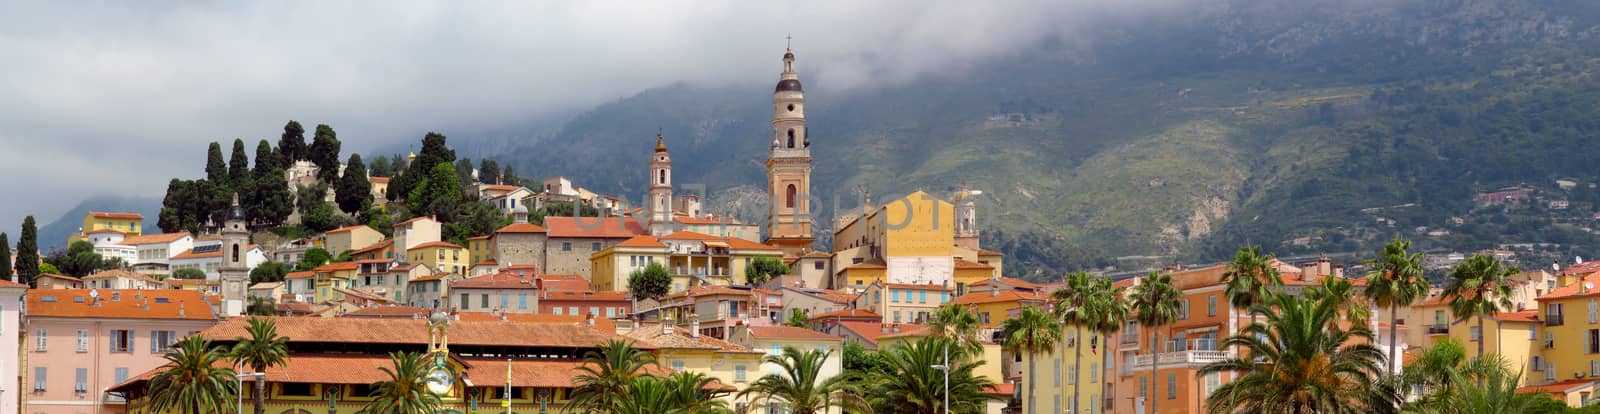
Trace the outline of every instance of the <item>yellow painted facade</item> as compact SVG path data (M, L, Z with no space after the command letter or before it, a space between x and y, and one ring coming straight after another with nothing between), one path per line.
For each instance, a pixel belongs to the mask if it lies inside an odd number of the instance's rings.
M489 247L489 236L481 236L467 239L468 249L470 256L469 263L474 264L482 263L492 257Z
M80 232L70 234L67 242L68 246L73 242L86 239L86 234L100 230L113 230L124 233L128 237L142 236L142 218L136 218L138 214L128 213L108 213L90 212L84 216Z
M459 246L427 243L411 249L407 252L410 256L410 263L417 264L425 264L439 272L462 274L466 274L470 266L470 255L466 249Z
M680 292L692 287L704 285L743 285L747 283L746 266L757 258L766 257L782 259L782 251L775 248L751 248L727 247L726 241L708 240L707 246L721 245L707 248L716 249L717 253L695 252L679 252L670 250L654 236L641 236L591 254L591 286L598 291L627 291L627 279L634 271L643 270L651 263L659 263L665 267L673 280L669 293Z
M325 303L342 298L342 295L333 289L346 289L350 287L350 281L355 277L358 270L356 266L346 266L354 263L336 263L315 269L315 284L314 299L315 303Z
M1102 377L1105 371L1104 358L1106 354L1105 342L1098 334L1076 325L1064 326L1060 341L1050 352L1033 356L1034 360L1031 369L1028 356L1024 354L1018 364L1022 375L1022 381L1019 387L1024 412L1057 413L1083 412L1088 413L1100 413L1103 407L1102 390ZM1034 398L1029 400L1027 383L1030 378L1035 378ZM1074 396L1077 396L1077 406L1081 411L1073 409ZM1030 405L1036 405L1037 410L1030 410ZM1036 373L1029 371L1036 368Z

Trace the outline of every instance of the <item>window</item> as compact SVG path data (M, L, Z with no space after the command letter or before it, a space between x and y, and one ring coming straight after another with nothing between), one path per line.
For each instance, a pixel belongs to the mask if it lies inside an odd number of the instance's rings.
M1168 384L1167 397L1169 399L1176 399L1176 374L1169 374L1167 378L1167 386Z
M34 378L35 383L34 386L34 391L45 391L47 382L47 369L43 367L35 367Z
M1590 360L1590 371L1589 375L1592 376L1600 375L1600 360Z
M1207 316L1216 316L1217 308L1217 296L1207 296Z
M684 368L684 361L680 360L671 360L671 366L674 371L682 371Z
M1147 383L1148 377L1139 377L1138 392L1138 397L1142 399L1146 397L1147 393Z
M1091 383L1098 383L1099 371L1098 362L1091 362L1089 378Z
M151 331L151 354L159 354L176 342L177 338L175 331Z
M469 310L469 304L470 298L468 294L460 294L461 300L461 310Z
M786 195L786 207L791 209L795 208L796 204L797 189L795 185L791 184L787 186ZM791 147L793 147L792 138L791 139Z
M489 294L480 294L480 307L487 309L489 306Z
M1220 387L1220 377L1219 373L1213 372L1204 376L1205 395L1209 397L1213 393Z
M1537 340L1537 332L1536 325L1529 324L1528 329L1528 340Z
M112 330L110 333L110 352L115 353L131 353L132 345L133 332L129 330Z
M501 309L505 309L509 307L509 294L503 293L500 296L500 305L499 305Z
M36 352L43 352L47 351L47 330L42 328L36 330L35 339L36 337Z
M949 293L941 290L940 295L940 302L941 304L948 303L949 299Z
M1054 372L1053 370L1054 385L1058 387L1061 385L1062 371L1062 364L1060 359L1056 359L1053 365Z
M564 315L563 310L565 308L559 307L554 307L553 310L553 314L556 315Z
M1546 307L1546 326L1559 326L1563 324L1563 304L1551 304ZM1442 311L1438 313L1442 314Z
M74 391L78 393L85 393L88 389L88 368L75 368L75 374Z
M735 373L734 377L735 382L741 383L747 381L747 365L735 365Z
M891 295L891 303L896 303L900 301L900 291L897 289L890 289Z
M901 315L901 311L897 310L896 310L892 312L893 318L893 323L901 323L902 321Z
M591 251L597 251L601 250L601 243L597 242L593 242L592 244L591 242Z
M316 396L312 384L304 383L279 383L279 396L310 397Z
M1600 353L1600 329L1590 329L1585 336L1585 348L1588 354L1595 354Z
M927 291L919 291L918 294L918 299L919 303L926 303L927 301Z
M77 332L76 351L80 353L84 353L89 351L89 331L85 329L78 329Z
M1068 366L1067 379L1067 384L1071 385L1076 384L1078 376L1077 366Z
M590 306L589 310L589 314L592 315L598 315L599 313L599 307Z
M120 384L125 381L126 381L129 375L129 369L125 367L114 368L114 384Z
M824 262L820 260L812 262L814 263L814 269L817 270L824 270Z
M1470 341L1480 341L1482 336L1481 331L1478 326L1470 326Z
M579 315L578 308L575 306L571 306L567 308L569 316L570 315L575 316Z
M571 251L572 247L571 243L569 242L565 242L563 243L562 244L562 251Z
M1600 303L1595 299L1590 299L1588 302L1588 323L1593 324L1600 323Z
M1183 320L1188 319L1189 313L1189 301L1185 299L1178 302L1178 319Z
M605 308L606 312L605 311L607 319L611 318L615 318L616 316L616 311L617 309L613 307L609 307Z
M524 293L519 295L518 309L527 309L527 294Z

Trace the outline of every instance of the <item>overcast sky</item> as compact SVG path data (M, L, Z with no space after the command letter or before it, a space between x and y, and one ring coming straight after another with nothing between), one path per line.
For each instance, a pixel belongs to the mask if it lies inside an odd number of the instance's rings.
M1082 1L851 1L831 2L465 2L226 2L222 4L119 2L9 2L0 6L0 129L0 195L0 231L14 232L24 215L34 214L43 226L89 195L106 194L160 197L169 178L202 176L206 142L244 137L252 154L256 139L275 139L286 119L334 125L348 153L416 139L425 131L482 130L523 121L551 111L574 111L674 82L765 85L776 79L785 36L791 33L806 83L841 90L898 82L1022 51L1044 39L1070 37L1075 26L1097 14L1154 9L1164 0L1119 0L1114 11Z

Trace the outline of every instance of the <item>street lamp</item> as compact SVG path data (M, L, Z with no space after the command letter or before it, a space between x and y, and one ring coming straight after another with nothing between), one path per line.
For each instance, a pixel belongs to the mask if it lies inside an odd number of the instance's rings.
M943 364L932 365L931 368L942 371L944 375L944 388L943 403L944 407L943 414L949 414L949 376L950 372L949 357L949 345L946 343L943 354Z
M243 394L243 383L244 379L249 378L253 379L256 378L265 378L265 372L254 372L256 373L236 374L236 378L238 382L237 394L238 406L238 414L243 414L243 402L242 398Z

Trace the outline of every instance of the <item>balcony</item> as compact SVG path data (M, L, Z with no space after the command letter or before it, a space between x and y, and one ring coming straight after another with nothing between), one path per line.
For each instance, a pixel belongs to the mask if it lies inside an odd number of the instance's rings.
M1431 325L1426 325L1426 333L1429 335L1441 335L1449 333L1449 328L1447 324L1435 324Z
M1130 345L1138 345L1138 337L1136 332L1130 331L1125 331L1125 333L1121 335L1121 340L1120 344L1125 346Z
M1199 350L1192 350L1188 351L1170 352L1158 354L1158 360L1160 365L1164 367L1176 367L1180 366L1197 367L1216 362L1222 361L1233 357L1233 351ZM1141 369L1149 369L1152 361L1152 355L1134 355L1129 357L1124 365L1124 372Z
M1564 318L1563 314L1556 313L1558 314L1551 314L1547 315L1545 322L1546 326L1562 326L1564 323Z

